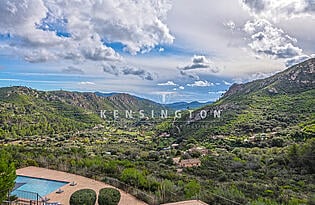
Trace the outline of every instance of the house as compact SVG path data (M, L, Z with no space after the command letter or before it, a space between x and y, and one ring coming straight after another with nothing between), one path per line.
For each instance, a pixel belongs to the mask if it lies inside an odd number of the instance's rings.
M200 166L201 164L201 163L200 159L196 158L192 159L181 160L179 163L179 166L182 167L191 167Z
M180 157L175 157L177 158L173 158L173 163L177 165L178 165L180 161Z

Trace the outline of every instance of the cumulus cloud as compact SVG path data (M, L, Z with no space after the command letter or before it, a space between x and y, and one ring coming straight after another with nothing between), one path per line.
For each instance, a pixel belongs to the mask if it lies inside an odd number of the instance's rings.
M104 64L103 63L102 68L105 73L108 73L116 76L127 75L133 75L145 80L153 80L154 78L154 74L151 73L144 70L144 69L132 67L133 66L123 65L114 65Z
M214 84L205 80L206 81L196 81L192 84L187 84L187 86L192 87L209 87L214 85Z
M140 77L146 80L153 80L153 78L152 74L142 69L138 68L131 67L127 67L122 70L122 73L125 75L135 75Z
M255 20L247 22L244 27L244 31L250 36L250 42L248 45L254 52L260 55L264 55L273 58L292 58L296 56L302 55L303 50L294 45L297 41L297 40L291 37L287 34L281 29L274 26L268 21L264 19L255 19Z
M0 19L1 17L0 26L0 33L5 34L9 34L19 38L19 40L25 43L28 43L33 46L47 45L51 45L55 43L60 43L62 39L60 37L56 36L54 32L48 31L44 31L36 28L36 25L40 24L41 19L45 18L48 11L48 9L42 0L7 0L1 2L0 7Z
M195 80L199 80L199 74L202 73L217 73L219 72L219 68L211 61L206 58L205 56L201 55L194 55L191 59L191 64L190 64L186 66L178 67L182 76L187 76Z
M157 85L162 86L177 86L177 84L176 84L172 81L168 81L165 83L160 83Z
M282 18L290 18L315 15L315 1L313 0L242 0L244 7L248 9L253 15L258 16L261 18L266 18L272 20L277 21Z
M195 56L191 59L192 61L192 63L191 64L181 68L179 69L186 70L204 69L205 69L209 70L214 73L217 73L219 71L218 67L214 65L214 63L209 60L204 56L200 55L193 55Z
M141 0L137 1L131 0L86 1L60 1L38 0L4 0L0 5L0 34L10 34L9 44L18 54L23 56L28 62L43 62L57 58L83 61L87 60L94 61L120 61L121 57L114 49L106 45L106 43L117 42L121 43L126 51L134 55L140 52L145 52L149 51L156 46L162 44L171 44L175 38L170 34L169 27L165 24L167 12L171 9L171 4L170 0L155 1L156 0ZM137 73L138 71L127 69L125 73ZM28 54L35 49L34 54Z

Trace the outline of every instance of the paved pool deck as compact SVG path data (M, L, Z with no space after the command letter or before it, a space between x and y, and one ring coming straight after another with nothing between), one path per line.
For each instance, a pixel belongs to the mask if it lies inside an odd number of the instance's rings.
M72 194L76 191L82 189L92 189L98 194L99 190L103 188L108 187L114 188L114 187L111 186L102 182L91 179L77 175L63 172L59 171L36 167L30 166L32 167L28 167L16 170L17 175L24 176L32 177L41 178L60 181L65 181L70 183L61 188L65 192L58 194L56 192L57 190L54 192L42 197L46 197L50 199L49 202L59 202L64 205L69 205L69 201ZM121 197L119 205L146 205L146 203L139 200L133 196L119 189L115 188L121 192ZM71 186L69 184L74 181L78 184L75 186Z
M199 200L187 200L189 201L184 201L171 203L161 204L164 205L208 205L208 204Z

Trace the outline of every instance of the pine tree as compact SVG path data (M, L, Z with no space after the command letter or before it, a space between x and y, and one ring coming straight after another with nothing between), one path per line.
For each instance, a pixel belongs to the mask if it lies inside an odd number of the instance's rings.
M0 202L1 202L7 198L8 194L9 191L13 188L15 184L16 172L14 164L9 154L2 150L0 150Z

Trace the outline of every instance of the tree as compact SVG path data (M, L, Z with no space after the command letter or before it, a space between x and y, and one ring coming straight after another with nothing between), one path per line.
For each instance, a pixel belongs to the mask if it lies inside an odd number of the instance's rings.
M169 180L165 180L161 182L159 187L158 191L160 198L161 202L165 203L166 202L170 201L172 197L172 195L175 195L175 186L173 182Z
M0 202L1 202L6 199L7 196L9 191L14 187L15 183L16 176L16 172L14 163L13 163L10 155L4 151L0 151Z
M121 176L121 180L130 185L134 186L138 188L141 187L145 187L146 183L146 180L141 171L138 170L134 168L128 168L124 170L123 171Z
M119 203L121 196L120 192L116 189L110 188L104 188L99 191L98 202L99 205L117 205Z
M184 189L185 197L189 199L190 198L198 196L200 192L201 188L200 183L195 180L193 180L191 181L185 185Z

